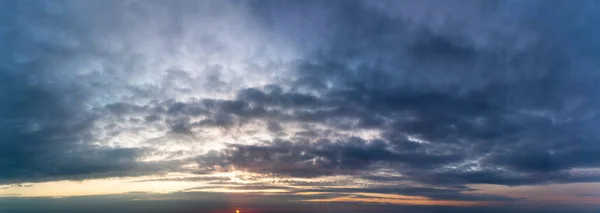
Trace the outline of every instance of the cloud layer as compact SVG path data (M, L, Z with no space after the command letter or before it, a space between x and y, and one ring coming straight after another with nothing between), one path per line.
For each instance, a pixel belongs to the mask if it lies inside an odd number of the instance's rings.
M483 195L477 197L464 194L467 184L527 185L600 181L597 171L600 167L600 143L595 128L600 122L598 89L599 33L594 24L600 19L593 1L564 2L532 1L461 1L444 3L437 1L182 1L94 1L0 2L0 73L0 183L15 183L147 175L171 172L206 173L245 171L281 178L319 178L344 175L378 184L404 182L423 187L381 192L381 188L362 188L360 192L411 194L438 199L467 200L500 200L509 198Z

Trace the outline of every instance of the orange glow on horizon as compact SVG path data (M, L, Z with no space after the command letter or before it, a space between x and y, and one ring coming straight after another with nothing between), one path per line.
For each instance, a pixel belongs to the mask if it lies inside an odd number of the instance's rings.
M467 206L490 205L494 203L490 202L484 202L466 201L444 200L418 199L408 200L404 199L384 198L378 198L374 197L370 198L360 198L348 196L341 197L329 198L319 199L315 199L303 200L309 202L351 202L374 203L380 203L402 205L420 205L443 206Z

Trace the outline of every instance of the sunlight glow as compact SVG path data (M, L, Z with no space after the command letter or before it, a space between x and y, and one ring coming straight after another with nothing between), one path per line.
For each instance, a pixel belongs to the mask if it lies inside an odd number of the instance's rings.
M341 196L343 197L338 197L318 199L303 200L309 202L351 202L374 203L392 204L401 205L424 205L447 206L467 206L488 205L493 203L487 202L463 201L443 200L419 199L408 199L410 200L403 199L389 198L369 197L365 198L349 196Z

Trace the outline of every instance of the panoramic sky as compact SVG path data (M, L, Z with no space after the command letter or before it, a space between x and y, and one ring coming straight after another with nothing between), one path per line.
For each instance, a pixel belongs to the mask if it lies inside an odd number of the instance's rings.
M208 213L341 212L469 213L474 212L599 212L600 203L600 0L300 0L18 0L0 0L0 213L114 213L204 212Z

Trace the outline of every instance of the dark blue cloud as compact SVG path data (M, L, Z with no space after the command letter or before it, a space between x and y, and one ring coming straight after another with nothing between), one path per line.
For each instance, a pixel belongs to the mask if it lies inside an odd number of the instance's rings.
M600 168L600 144L596 127L599 123L599 32L594 25L600 17L594 1L563 2L535 1L459 1L451 3L432 1L235 1L222 4L206 5L191 1L134 3L111 1L100 5L61 1L43 4L1 1L0 22L0 91L0 183L142 175L179 170L184 161L189 162L191 157L148 163L138 159L164 151L154 145L173 139L188 138L193 146L216 138L204 138L203 134L215 128L238 141L237 133L251 135L261 131L273 138L224 144L226 149L195 153L199 169L192 172L209 172L217 166L285 177L315 177L345 174L378 182L406 181L432 186L414 193L438 199L483 200L506 199L502 197L465 195L466 188L439 192L435 187L461 187L466 184L520 185L600 181L597 175L581 176L575 169ZM248 56L241 65L228 61L245 49L228 43L252 43L255 36L262 43L277 43L279 37L297 51L293 61ZM146 129L162 133L161 137L122 142L117 136L123 132L138 136ZM266 45L250 55L260 55L286 45ZM387 191L375 188L360 191L411 194L410 190ZM375 173L381 169L403 175L391 177ZM191 26L196 22L217 25L197 29ZM249 18L248 27L232 23ZM234 21L221 17L220 12L237 17ZM195 60L204 66L185 66ZM260 130L239 130L254 125ZM196 49L207 53L191 54ZM166 156L179 157L175 151ZM255 77L256 72L267 77Z
M599 121L596 110L600 102L596 93L598 74L588 70L598 64L587 60L594 57L578 43L583 41L566 40L562 37L566 22L574 21L576 17L594 20L595 15L566 13L562 23L550 24L548 20L531 19L530 14L517 12L509 17L503 17L503 10L517 6L510 3L487 4L476 2L469 5L491 17L510 18L509 26L493 25L481 32L468 32L481 27L469 19L481 18L477 16L448 21L457 26L446 28L396 17L365 2L352 1L341 4L329 2L307 2L288 5L277 2L269 2L257 7L275 29L290 32L293 38L297 29L282 23L294 22L309 23L313 17L304 17L300 14L314 14L324 22L309 26L325 28L296 35L298 40L321 37L314 52L296 65L299 78L289 92L273 94L255 89L247 89L240 92L237 99L253 106L275 109L261 115L273 119L327 124L338 130L377 129L384 132L382 146L374 151L367 142L360 150L350 151L348 145L342 142L334 150L345 154L347 162L332 156L314 155L301 156L292 153L313 153L323 135L297 133L316 141L307 146L289 141L283 148L280 142L255 146L233 146L233 151L225 151L229 163L252 171L271 172L293 175L311 175L306 169L314 170L316 175L325 175L348 170L369 171L368 165L375 162L388 162L412 180L436 184L494 183L510 185L581 181L570 173L569 169L597 167L600 159L594 156L599 147L593 128ZM541 2L523 4L528 9L539 8L543 14L567 10L579 10L581 6L554 6ZM437 162L419 158L429 155L423 153L443 153L454 158ZM395 152L409 152L414 162L403 162ZM321 164L304 164L308 159L328 159ZM287 166L297 163L304 166L286 168L278 167L279 160ZM407 142L410 137L418 137L427 143ZM582 27L573 30L582 33L598 33ZM281 11L287 11L283 19L274 18ZM318 92L318 97L306 94L305 90ZM411 7L409 3L400 2L400 6ZM584 42L593 42L594 38L586 37ZM272 156L287 156L281 159L271 159ZM483 22L495 23L484 17ZM276 109L283 109L289 113L282 113ZM443 11L453 8L437 8Z

